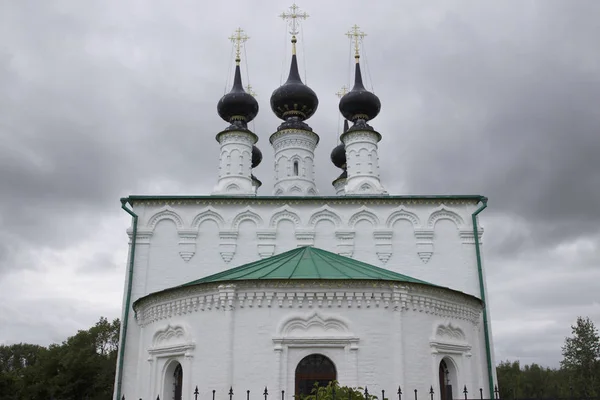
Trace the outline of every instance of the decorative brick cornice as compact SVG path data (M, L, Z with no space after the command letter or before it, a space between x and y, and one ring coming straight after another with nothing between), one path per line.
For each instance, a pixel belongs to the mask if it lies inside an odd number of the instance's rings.
M313 152L320 139L316 133L304 130L294 129L286 129L277 132L270 136L270 140L276 152L284 148L290 148L297 147L304 148Z
M203 285L181 288L172 291L151 296L134 305L137 320L140 325L145 325L161 320L202 311L225 310L271 307L302 309L327 308L350 308L365 309L382 308L394 311L426 313L445 318L450 318L468 321L475 325L479 324L482 310L482 303L474 297L446 289L406 283L401 285L387 282L357 281L313 281L300 283L292 281L257 282L243 281L232 285Z
M286 205L302 205L311 204L320 206L326 204L331 206L346 205L391 205L401 207L409 207L419 205L439 206L443 204L447 206L477 205L479 200L476 196L463 198L459 196L454 197L434 196L430 197L382 195L378 196L315 196L305 197L283 196L216 196L151 196L132 196L129 201L135 205L145 205L153 207L191 205L207 207L211 206L270 205L278 207Z

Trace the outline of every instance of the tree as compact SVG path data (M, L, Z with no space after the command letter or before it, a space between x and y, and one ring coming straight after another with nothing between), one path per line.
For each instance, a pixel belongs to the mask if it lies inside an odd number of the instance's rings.
M580 395L596 396L599 392L597 376L600 362L600 337L597 330L592 321L588 318L578 317L575 325L571 327L573 336L565 338L565 343L562 349L563 360L561 362L561 367L568 372L572 387L574 392Z
M45 348L41 346L25 344L18 344L7 346L0 346L0 399L5 400L28 399L32 400L63 399L80 399L97 400L111 398L115 372L120 324L118 318L111 322L105 318L101 318L94 326L87 330L82 330L59 345L55 344Z

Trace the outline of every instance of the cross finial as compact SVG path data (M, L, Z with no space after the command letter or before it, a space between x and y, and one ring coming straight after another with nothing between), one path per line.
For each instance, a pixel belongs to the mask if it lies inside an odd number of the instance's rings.
M236 64L238 64L239 66L240 61L241 45L247 41L250 37L246 35L243 29L242 28L238 28L237 30L236 28L234 35L229 37L230 40L234 43L236 50Z
M290 11L289 13L283 12L280 16L282 19L287 20L289 25L291 29L290 34L294 36L298 34L298 27L299 19L306 19L310 16L305 12L298 12L299 8L295 3L289 7Z
M249 83L246 87L247 92L252 96L255 97L258 95L252 90L252 87Z
M344 96L348 91L348 89L346 85L343 85L341 89L337 92L336 91L336 95L340 98Z
M360 31L360 27L355 24L346 34L352 41L354 43L355 53L355 58L358 63L359 56L360 44L362 40L366 35L364 32Z

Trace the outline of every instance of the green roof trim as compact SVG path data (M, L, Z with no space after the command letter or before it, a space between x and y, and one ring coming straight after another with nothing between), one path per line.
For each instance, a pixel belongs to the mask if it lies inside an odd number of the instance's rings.
M258 196L238 195L234 196L222 195L131 195L120 200L128 202L134 201L157 200L167 201L188 200L234 200L238 199L262 201L261 200L271 201L275 200L286 201L297 201L334 200L338 201L342 200L464 200L481 201L486 196L478 195L359 195L337 196Z
M264 259L259 260L187 283L177 287L183 287L209 283L257 280L369 280L417 283L432 286L436 285L381 268L350 258L309 246L301 247Z

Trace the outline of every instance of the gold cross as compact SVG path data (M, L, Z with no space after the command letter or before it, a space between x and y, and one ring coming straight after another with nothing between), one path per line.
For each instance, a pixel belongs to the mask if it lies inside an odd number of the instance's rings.
M252 90L252 87L249 83L246 87L247 92L252 96L255 97L258 95Z
M243 29L239 28L235 30L235 34L234 35L229 37L230 40L235 44L236 48L236 62L238 65L240 61L241 45L249 39L250 37L246 35Z
M289 24L291 29L290 34L294 36L298 34L298 19L306 19L310 16L306 12L298 13L299 8L295 3L289 8L292 12L288 13L283 12L280 16L283 20L288 20L288 24Z
M336 92L336 95L340 98L344 96L347 92L347 88L345 84L340 90L341 91Z
M355 24L351 29L350 31L346 33L346 37L347 36L353 41L355 49L355 58L357 59L360 57L359 52L360 47L360 43L362 40L366 35L364 32L360 31L358 26Z

